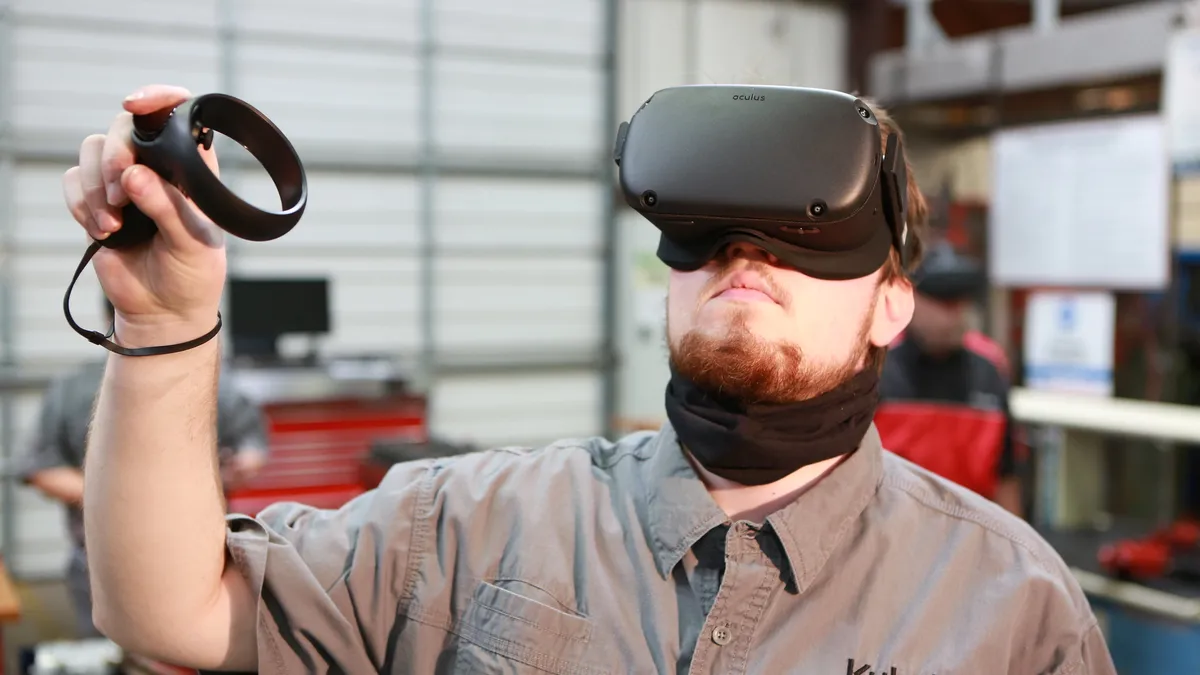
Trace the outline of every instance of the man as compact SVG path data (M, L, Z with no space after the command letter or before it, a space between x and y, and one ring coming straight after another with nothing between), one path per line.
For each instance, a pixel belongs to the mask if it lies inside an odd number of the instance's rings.
M1002 351L985 336L967 329L967 314L971 303L986 287L986 276L978 265L955 252L947 242L933 249L915 276L915 304L912 320L903 338L889 352L881 381L881 401L874 418L884 444L889 450L925 468L993 500L1016 515L1023 513L1014 426L1008 407L1009 380Z
M39 419L28 447L28 454L18 461L18 472L23 481L66 507L67 525L72 547L67 570L67 584L76 617L77 637L94 637L99 635L92 621L92 606L86 554L82 507L84 484L82 469L87 435L93 407L105 370L105 360L87 362L53 380L43 398ZM265 421L256 406L222 380L218 393L218 451L221 457L221 476L227 490L231 490L251 479L265 463L267 452ZM114 320L113 306L105 299L105 310L110 323Z
M332 512L281 503L255 518L223 516L209 452L218 348L211 341L181 352L142 358L110 356L89 447L85 512L99 625L118 644L193 668L270 672L829 673L1007 673L1112 674L1110 659L1087 600L1058 556L1028 526L974 494L885 453L871 424L878 371L870 365L910 320L913 294L885 232L873 273L840 281L810 277L742 238L730 243L697 269L670 272L667 329L674 373L665 398L671 424L612 443L598 438L564 441L542 449L503 449L396 465L377 489ZM117 206L129 199L158 224L160 234L142 249L98 252L92 263L118 311L116 333L123 346L166 346L194 339L214 326L225 272L223 241L214 225L151 171L132 162L129 113L146 113L184 101L189 92L159 85L134 92L106 135L89 136L63 182L69 210L93 238L118 230ZM857 133L855 173L872 186L895 125L835 101L843 126ZM891 230L897 216L866 210L862 223ZM925 206L910 182L909 217L916 224Z

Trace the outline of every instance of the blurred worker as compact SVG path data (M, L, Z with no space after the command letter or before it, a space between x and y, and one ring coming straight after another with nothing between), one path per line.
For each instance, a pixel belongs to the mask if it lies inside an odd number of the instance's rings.
M1089 603L1061 558L1027 525L984 498L883 451L872 424L881 358L913 314L912 290L899 251L918 253L926 208L914 182L898 183L882 208L862 208L846 238L808 238L836 249L817 251L754 232L724 231L711 251L696 249L670 273L666 321L672 373L665 400L669 424L613 442L600 438L567 440L542 449L502 449L396 464L378 487L334 511L277 503L253 518L223 516L211 473L212 414L219 348L214 339L180 352L142 358L110 354L89 449L85 516L99 623L114 642L164 661L201 668L267 672L828 673L1041 673L1109 675L1115 672ZM103 238L120 227L118 206L130 199L160 227L153 243L132 250L101 249L92 262L117 311L117 334L126 348L169 347L212 332L222 293L227 259L214 224L152 171L133 162L130 113L148 113L186 100L187 91L155 85L127 99L106 136L89 136L63 182L68 209L91 237ZM843 185L854 206L906 174L897 157L879 158L898 131L888 119L831 92L780 88L757 103L786 106L773 114L825 142L806 173L782 179ZM668 147L658 151L701 164L718 160ZM772 130L746 129L757 149Z
M915 276L915 305L912 319L902 339L889 351L880 385L881 400L874 419L886 449L993 500L1018 516L1022 510L1014 425L1008 410L1009 376L1002 349L987 337L968 329L969 306L986 288L986 277L979 264L955 252L947 242L932 249Z
M76 629L80 637L98 636L92 621L92 608L85 548L82 503L84 486L83 469L86 440L96 396L103 378L106 361L100 360L86 363L52 381L43 399L39 418L26 456L18 459L19 476L28 484L66 506L67 524L72 546L67 572L67 584L76 614ZM267 456L265 421L257 406L236 391L222 379L217 399L217 437L221 479L227 491L235 489L254 477L265 463ZM114 317L112 305L105 299L106 311L110 324Z

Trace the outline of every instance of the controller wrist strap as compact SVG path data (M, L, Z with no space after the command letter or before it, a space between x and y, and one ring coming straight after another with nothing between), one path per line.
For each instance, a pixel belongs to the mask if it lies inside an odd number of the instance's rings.
M150 356L174 353L188 350L208 342L219 333L223 322L219 311L217 315L217 322L213 329L201 336L192 340L172 345L152 347L132 348L122 347L111 340L115 332L115 321L106 334L80 327L72 318L69 306L70 297L75 284L83 271L101 247L100 241L93 241L86 251L73 276L64 296L63 307L66 318L70 326L79 334L94 344L100 345L112 352L126 356Z

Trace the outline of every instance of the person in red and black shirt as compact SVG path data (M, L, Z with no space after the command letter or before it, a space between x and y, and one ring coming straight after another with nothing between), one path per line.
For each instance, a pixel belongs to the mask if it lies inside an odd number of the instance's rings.
M914 277L916 300L913 318L904 335L892 345L884 364L880 387L881 400L874 418L885 448L933 472L979 493L1019 516L1022 510L1015 431L1008 407L1009 373L1003 349L981 333L967 330L967 312L972 301L986 289L986 277L979 265L944 244L932 251Z

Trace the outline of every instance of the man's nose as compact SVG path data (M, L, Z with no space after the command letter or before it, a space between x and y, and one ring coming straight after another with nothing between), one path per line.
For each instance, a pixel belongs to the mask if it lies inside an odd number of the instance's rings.
M722 252L723 256L731 260L740 258L752 261L764 262L772 265L775 261L774 256L759 247L747 242L734 242L727 245Z

